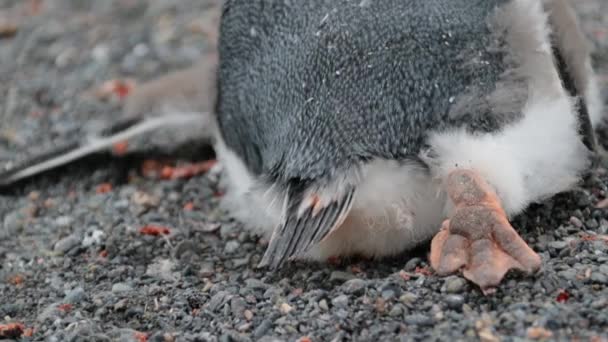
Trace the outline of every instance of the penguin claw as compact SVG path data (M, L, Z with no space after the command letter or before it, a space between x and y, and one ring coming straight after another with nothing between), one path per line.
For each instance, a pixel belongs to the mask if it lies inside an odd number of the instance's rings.
M441 231L433 238L431 246L430 261L431 265L438 275L446 275L462 270L464 277L478 285L485 294L493 293L508 271L514 269L530 274L536 272L541 267L541 258L525 242L517 233L510 224L504 212L496 195L480 176L469 170L459 170L451 173L448 178L448 192L456 205L455 211L451 218L443 223Z

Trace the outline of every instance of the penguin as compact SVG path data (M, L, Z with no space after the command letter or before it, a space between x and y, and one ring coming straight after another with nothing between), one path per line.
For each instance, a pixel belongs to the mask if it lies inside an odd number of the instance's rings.
M153 95L170 83L205 84L196 95L197 113L171 112L159 117L134 116L114 125L102 135L6 171L0 178L4 185L74 159L122 139L170 125L200 125L199 135L211 140L222 169L222 183L226 190L223 204L234 218L270 241L259 266L277 270L290 260L324 261L332 257L357 256L376 259L397 255L431 240L430 264L439 276L460 272L487 293L492 293L511 268L531 275L541 267L541 257L527 245L508 221L529 205L573 188L589 168L598 146L593 132L602 121L602 107L585 40L568 0L356 0L226 0L222 6L217 56L195 71L171 75L141 89L126 111L134 113L160 100Z

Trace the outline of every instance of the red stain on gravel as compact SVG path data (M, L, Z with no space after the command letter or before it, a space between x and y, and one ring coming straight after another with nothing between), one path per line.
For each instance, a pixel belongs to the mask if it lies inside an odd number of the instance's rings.
M101 194L103 194L108 193L112 191L112 185L109 183L103 183L99 185L98 185L96 189L96 193Z
M194 210L194 203L190 202L189 202L187 203L183 206L184 211L185 210L186 211L190 211Z
M112 146L112 150L113 154L118 156L122 156L126 154L128 150L128 145L127 141L122 141L117 143L116 143Z
M16 339L22 336L24 332L25 328L23 324L19 323L11 323L9 324L4 324L0 325L0 338L3 338Z
M565 290L561 290L558 294L556 298L556 301L560 303L565 303L570 298L570 294Z
M139 342L147 342L148 335L145 333L139 332L135 332L134 335L135 340L137 340Z
M411 279L411 275L407 272L403 270L402 269L399 273L399 276L405 281L409 281Z
M73 306L70 304L65 303L67 304L62 304L57 307L58 309L59 310L65 312L70 312L72 310Z
M417 274L419 274L423 275L428 276L432 275L432 271L427 267L416 267L415 271L413 271Z
M170 234L170 229L166 227L160 226L149 225L143 227L139 230L141 234L155 236L166 235Z
M162 162L154 160L147 160L142 163L141 170L144 177L154 179L159 178L165 180L186 179L208 172L217 162L217 160L210 160L179 166L173 166L166 162Z
M162 167L161 175L161 179L181 179L190 178L194 176L208 172L217 162L216 160L208 160L210 161L205 161L177 167L167 166Z
M18 274L10 278L9 281L12 284L16 286L23 284L24 280L24 278L22 275Z

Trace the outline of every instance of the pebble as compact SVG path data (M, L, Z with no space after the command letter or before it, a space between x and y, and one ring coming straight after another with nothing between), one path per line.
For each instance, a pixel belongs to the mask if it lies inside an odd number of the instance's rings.
M61 216L55 219L55 226L59 228L67 228L71 227L72 223L74 222L74 218L70 216Z
M608 276L605 275L605 274L597 272L593 272L591 275L590 279L592 282L601 284L608 285Z
M455 294L450 294L445 297L445 301L450 309L461 309L463 304L464 304L464 300L463 296Z
M404 267L404 269L405 271L410 272L414 271L419 264L420 264L422 260L419 258L415 257L407 261Z
M445 291L448 293L458 293L462 292L465 288L467 283L465 279L458 277L448 277L445 281Z
M260 325L254 330L253 334L254 338L258 339L262 337L266 334L266 332L272 328L272 321L269 319L264 319Z
M65 297L64 299L66 303L76 304L82 301L86 298L86 294L85 290L81 287L78 287L66 293Z
M125 283L117 283L113 285L111 291L116 294L123 293L131 292L133 289L131 286Z
M327 302L325 299L321 299L318 304L320 309L324 310L325 311L329 311L329 307Z
M288 304L286 303L282 303L279 308L279 310L282 314L286 315L290 313L294 308Z
M574 216L572 216L571 218L570 216L569 222L573 225L578 228L582 228L583 226L583 222L578 218Z
M250 278L245 280L245 285L250 288L257 290L265 290L269 288L271 286L267 284L258 279L252 278Z
M226 243L224 251L228 254L233 254L237 251L238 251L240 247L240 243L239 242L235 240L231 240Z
M389 313L389 316L395 317L399 316L403 314L403 310L401 306L400 305L396 305L392 307Z
M340 283L348 281L356 277L351 273L340 271L333 271L330 276L330 281L333 282L340 282Z
M72 234L60 240L55 244L54 249L57 252L64 254L76 247L81 243L80 237L76 234Z
M567 247L568 245L568 243L564 241L553 241L548 244L548 246L557 250L561 250Z
M349 299L347 295L339 295L331 300L332 305L336 307L343 308L347 307L349 302Z
M412 293L408 292L403 294L402 294L399 299L400 301L401 302L405 304L412 304L416 302L418 298L418 296Z
M341 287L347 294L361 294L365 291L366 285L366 281L358 278L354 278L356 279L351 279L345 282Z
M412 315L406 316L404 320L407 324L413 325L424 326L432 326L434 322L433 323L433 319L421 314L414 314Z

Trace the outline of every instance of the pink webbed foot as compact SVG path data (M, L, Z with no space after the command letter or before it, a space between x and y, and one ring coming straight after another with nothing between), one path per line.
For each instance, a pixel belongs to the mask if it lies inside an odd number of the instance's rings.
M449 174L447 182L447 191L455 206L455 210L450 219L445 221L440 232L433 238L431 246L430 261L432 268L440 275L446 275L462 270L465 277L480 287L484 293L491 293L509 270L514 269L530 274L538 270L541 265L541 259L525 242L511 226L497 196L491 187L485 182L481 176L470 170L456 170Z

